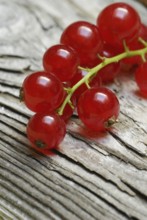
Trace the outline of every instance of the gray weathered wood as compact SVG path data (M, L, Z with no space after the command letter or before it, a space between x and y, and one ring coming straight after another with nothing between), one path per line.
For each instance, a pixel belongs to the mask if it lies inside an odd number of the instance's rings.
M27 122L32 113L19 102L19 92L23 79L31 72L42 68L41 60L44 52L50 46L57 43L64 28L73 21L82 20L94 22L99 11L105 6L111 2L117 2L114 0L62 0L43 0L39 1L31 0L0 0L0 219L9 220L16 219L27 220L82 220L124 220L128 219L137 220L147 220L147 113L147 100L137 95L137 87L132 77L127 74L121 74L111 87L117 94L119 98L121 106L121 110L119 121L109 133L99 135L87 132L83 127L76 116L71 119L67 127L67 134L59 149L55 151L53 156L43 156L30 149L25 130ZM140 13L143 22L147 24L147 20L146 15L147 11L145 7L136 1L131 0L123 2L131 3Z

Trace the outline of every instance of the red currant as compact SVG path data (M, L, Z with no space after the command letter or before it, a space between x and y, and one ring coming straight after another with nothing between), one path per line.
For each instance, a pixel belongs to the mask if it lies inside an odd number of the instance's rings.
M146 41L147 39L147 26L145 24L141 24L141 28L139 33L139 37L140 37Z
M33 148L34 148L42 153L44 153L48 152L48 150L53 148L57 148L60 143L63 139L65 135L65 124L63 120L57 115L53 113L46 114L42 113L36 113L29 121L27 127L27 136L31 143Z
M60 116L66 123L73 114L74 110L74 109L67 103L64 109L63 114Z
M141 23L139 15L134 8L132 8L129 4L121 2L117 2L119 3L114 3L109 5L105 8L102 11L99 15L97 19L97 24L101 33L103 41L109 44L117 45L122 46L123 41L129 42L138 37L138 32L141 26Z
M112 81L113 81L120 71L120 62L114 62L116 63L112 63L108 65L101 69L98 73L98 75L101 79L102 83L106 83ZM102 51L100 55L103 57L109 58L115 56L117 53L118 52L114 50L114 48L106 44L105 43Z
M98 88L92 88L88 90L85 91L80 97L78 103L77 109L79 117L86 126L90 129L96 131L103 131L107 129L111 124L115 122L118 116L119 112L119 102L115 94L110 90L106 88L100 87Z
M62 82L66 82L70 80L75 74L79 65L79 59L78 55L76 51L70 47L66 45L60 45L62 44L53 46L46 51L43 57L43 63L44 69L48 72L50 72L56 75Z
M71 101L72 107L68 102L66 105L63 111L63 114L60 116L66 123L69 119L73 114L75 107L75 101L72 100L76 100L75 99L74 95L72 99L71 97Z
M66 123L73 114L76 104L76 100L74 96L72 96L70 100L71 102L71 106L68 102L66 105L63 111L62 115L60 115L60 116ZM65 100L68 94L65 90L64 100ZM68 88L70 86L66 84L65 83L64 88Z
M95 61L97 54L101 51L102 47L102 43L99 31L97 27L97 26L85 21L80 21L73 23L66 28L61 37L61 43L68 45L75 49L78 53L80 58L80 65L83 66L89 66L89 63L91 66L91 62Z
M59 107L64 97L64 91L62 83L61 83L57 77L48 73L44 72L37 72L33 73L27 77L26 78L23 83L23 94L24 98L23 99L27 107L31 110L35 112L50 112L54 110L58 107Z
M87 75L88 72L85 70L83 70L79 69L76 74L73 78L70 83L71 87L75 85L77 83L86 75ZM83 92L88 89L86 85L87 84L83 84L77 88L76 91L75 91L73 96L75 97L76 101L76 103L78 99ZM99 76L95 76L93 80L91 80L90 85L92 87L99 87L101 85L101 81Z
M123 64L134 65L139 65L143 63L143 61L141 57L142 56L134 56L132 57L123 59L122 62ZM139 38L136 39L129 43L127 45L130 50L135 50L142 49L144 47L142 43L140 41L139 43ZM143 24L142 23L138 36L139 34L138 38L139 37L146 41L147 39L147 27Z
M147 62L144 63L137 68L135 76L136 81L138 86L140 90L140 92L143 96L147 97Z
M135 65L140 65L143 61L141 57L142 56L137 55L139 56L135 56L123 59L121 63L123 64L121 65L128 65L128 66L130 65L131 67ZM143 46L140 42L136 41L134 42L133 42L130 44L128 46L130 50L135 50L142 49L143 47Z

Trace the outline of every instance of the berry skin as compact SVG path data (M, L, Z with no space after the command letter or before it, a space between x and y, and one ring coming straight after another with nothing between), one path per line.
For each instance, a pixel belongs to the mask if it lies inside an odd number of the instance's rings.
M60 116L65 122L66 123L73 114L74 110L71 106L67 103L65 107L62 115Z
M140 37L146 41L147 39L147 26L146 25L142 23L141 26L141 28L139 32L139 37Z
M76 51L70 47L66 45L62 45L61 44L50 47L47 51L46 51L43 57L43 64L45 71L50 72L57 76L62 82L66 82L70 80L75 74L79 65L80 61L78 55Z
M71 106L68 102L66 105L63 111L62 115L59 116L64 120L65 123L68 122L69 119L73 114L76 104L76 100L74 96L72 96L70 100L71 102ZM66 92L65 91L64 99L64 101L68 93ZM63 86L66 88L68 88L68 86L66 85Z
M143 96L147 97L147 62L144 63L137 68L135 75L135 79L138 86L140 90L140 92Z
M138 32L141 26L141 23L139 15L134 8L132 8L129 4L120 2L116 3L114 3L109 5L102 10L97 19L97 24L101 33L103 41L111 45L115 45L122 46L123 41L124 39L127 43L138 37Z
M85 91L80 97L78 103L77 109L79 117L87 128L92 130L95 131L103 131L110 127L116 120L118 116L119 112L119 102L115 94L110 90L106 88L100 87L98 88L92 88L88 90Z
M73 23L66 28L62 34L60 42L63 44L68 45L75 49L77 51L80 58L80 65L84 67L89 67L93 61L95 61L97 57L97 54L101 51L102 47L102 42L101 37L99 32L98 27L88 22L84 21L79 21L74 23Z
M142 56L133 56L135 57L131 57L123 59L121 63L123 64L121 65L127 65L129 67L130 65L130 67L138 65L140 65L143 61L141 57ZM136 40L127 45L130 50L135 50L142 49L143 47L143 45L139 42Z
M24 80L22 88L23 88L23 96L24 96L23 100L28 108L32 111L37 112L50 112L54 110L59 107L63 100L64 96L64 91L62 83L61 83L57 77L48 73L41 71L43 72L37 72L33 73L30 75Z
M99 71L98 74L102 82L103 83L107 83L111 82L115 79L118 74L120 70L120 63L112 63L108 65Z
M132 57L123 59L122 62L122 64L133 65L139 65L143 63L143 61L141 57L142 56L134 56ZM130 50L136 50L144 48L143 44L140 42L139 42L138 38L129 43L127 45ZM141 27L138 34L140 36L137 36L141 38L146 41L147 41L147 27L143 24L141 24Z
M120 71L120 62L114 62L116 63L112 63L108 65L103 68L98 72L98 76L99 76L102 82L103 83L107 83L113 81ZM117 51L113 50L115 49L109 45L104 44L104 46L102 52L99 54L103 57L109 58L114 56L118 54Z
M72 87L77 83L86 75L87 75L88 72L87 71L82 69L78 69L77 73L76 74L73 78L70 83L71 88ZM86 85L87 84L83 84L78 88L77 88L73 95L75 97L76 101L77 102L81 94L88 89ZM89 85L92 87L99 87L101 85L101 81L99 76L96 76L90 83Z
M27 127L27 136L31 143L33 148L40 152L45 154L47 153L49 149L56 148L57 148L60 143L63 139L65 135L66 130L65 129L65 124L63 120L56 114L52 113L47 114L41 113L36 113L29 121Z

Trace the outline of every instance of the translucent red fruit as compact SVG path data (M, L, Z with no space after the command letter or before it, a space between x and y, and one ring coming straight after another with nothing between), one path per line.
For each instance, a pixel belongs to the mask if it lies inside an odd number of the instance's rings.
M98 26L104 42L115 45L118 44L119 46L122 45L123 41L129 42L138 37L138 32L141 26L141 23L139 15L135 9L127 3L119 2L118 3L114 3L109 5L102 10L97 19L97 24Z
M138 38L127 44L128 48L131 50L138 50L143 48L144 46L139 40L139 38L141 38L146 41L147 41L147 27L143 24L141 24L141 27L139 31ZM134 56L132 57L123 59L122 62L123 64L132 65L139 65L143 63L143 61L141 57L142 56Z
M72 108L69 103L67 103L64 109L63 113L60 117L66 122L68 121L71 116L72 116L74 111L74 107Z
M31 143L33 148L34 148L38 151L45 153L50 149L55 148L57 148L60 143L63 139L65 135L65 124L63 120L56 114L52 113L47 114L41 113L36 113L29 121L27 127L27 136Z
M80 58L80 65L83 66L89 66L89 63L91 66L91 62L95 61L97 53L98 53L101 51L102 47L102 42L101 37L99 32L98 27L88 22L84 21L79 21L74 23L73 23L66 28L63 33L60 40L62 44L68 45L75 49L77 51Z
M79 117L87 128L88 128L95 131L103 131L105 130L116 121L117 118L119 113L119 102L115 94L110 90L106 88L100 87L98 88L92 88L88 90L85 91L80 97L78 103L77 109Z
M147 97L147 62L144 63L137 68L135 75L135 79L138 86L140 90L140 92L143 96Z
M76 104L76 100L74 96L72 96L70 100L71 103L69 104L68 102L66 105L61 116L60 116L66 123L73 114ZM64 101L68 93L66 92L65 91Z
M72 87L77 83L86 75L87 75L88 72L85 70L79 69L76 74L70 82L70 86ZM76 101L76 103L78 99L83 92L88 89L86 84L84 82L82 85L77 88L73 95L75 97ZM97 76L93 78L89 84L92 87L99 87L101 85L101 81L99 77L100 76Z
M46 51L43 57L43 64L44 68L47 72L51 72L57 76L62 82L66 82L70 80L75 74L79 65L79 59L78 55L76 51L70 47L66 45L62 45L60 44L51 47Z
M123 64L121 65L127 65L131 67L135 65L140 65L143 61L141 57L142 56L136 56L132 57L123 59L121 63ZM128 46L130 50L138 50L143 48L143 45L140 43L136 41L133 43L132 43L129 45Z
M120 62L114 62L116 63L112 63L104 67L98 72L98 76L99 76L103 84L104 83L105 83L113 81L116 77L120 71ZM114 56L118 54L118 52L114 50L114 48L109 45L107 45L105 44L101 53L99 54L103 57L109 58Z
M139 33L139 37L140 37L145 40L147 40L147 26L145 24L141 24L141 28Z
M113 81L116 77L118 74L120 70L120 63L112 63L108 65L99 71L98 74L101 79L101 80L103 83L107 83Z
M61 102L63 101L64 93L63 85L62 84L57 77L51 74L44 72L37 72L33 73L24 79L23 86L22 85L23 91L23 100L28 108L33 111L36 112L50 112L56 109L56 108L60 106Z

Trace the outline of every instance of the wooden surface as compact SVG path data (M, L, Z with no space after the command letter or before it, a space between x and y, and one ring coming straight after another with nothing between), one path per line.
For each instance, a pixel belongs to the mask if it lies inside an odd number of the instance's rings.
M27 122L31 114L18 99L19 92L23 79L31 72L42 68L41 58L46 49L50 46L57 43L64 28L72 22L80 19L94 22L99 11L106 5L117 1L104 0L37 0L0 0L0 220L34 220L125 220L129 219L134 220L147 220L147 100L138 96L136 83L126 74L122 74L111 87L117 93L121 106L121 110L119 121L110 133L98 135L85 133L78 119L74 116L69 123L67 129L68 131L65 139L58 150L56 150L54 156L42 156L31 150L25 132ZM147 22L147 9L136 1L127 1L139 10L141 14L143 22Z
M143 3L146 7L147 5L147 0L139 0L139 2Z

